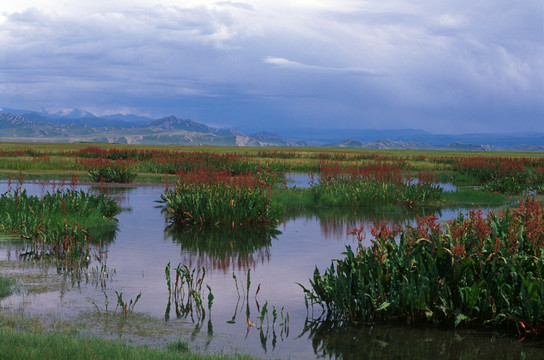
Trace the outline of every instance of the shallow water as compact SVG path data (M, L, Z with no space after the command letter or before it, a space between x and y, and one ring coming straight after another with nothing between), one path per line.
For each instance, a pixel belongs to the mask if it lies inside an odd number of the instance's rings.
M286 186L292 188L308 188L312 183L316 185L319 181L319 174L303 173L285 173ZM450 182L445 183L441 182L436 184L441 187L445 191L456 191L457 186ZM413 185L417 183L417 179L413 179L410 181Z
M13 310L22 309L27 315L39 315L52 322L67 321L81 323L82 331L139 343L160 345L180 339L187 341L192 350L248 353L264 357L305 359L324 358L416 358L441 356L448 358L519 358L523 352L527 358L544 358L543 344L518 344L510 337L464 330L452 331L408 327L340 328L323 324L305 329L307 314L303 293L298 283L307 287L316 265L321 271L330 265L332 258L340 257L346 245L357 246L356 238L347 234L348 230L363 223L369 230L372 217L357 214L343 215L319 214L287 220L277 228L281 233L275 236L260 233L242 234L232 232L200 234L180 234L169 230L156 201L164 191L163 187L143 186L126 188L111 188L107 191L126 209L118 217L118 230L112 244L94 250L95 257L81 278L51 267L24 263L18 259L22 240L7 236L0 241L0 259L3 271L20 274L29 283L22 292L1 300L2 307ZM214 298L212 309L199 317L196 312L177 315L175 302L168 305L169 295L165 277L165 266L170 262L173 269L179 264L207 268L204 283L211 288ZM105 293L109 299L109 313L115 309L116 291L122 292L125 302L142 294L134 309L135 314L124 317L105 317ZM51 188L42 184L23 184L27 192L39 195ZM258 329L260 311L266 302L269 312L262 329ZM441 211L441 219L454 218L460 209ZM109 270L108 277L95 270L105 264ZM279 313L276 325L272 324L272 307ZM409 216L394 213L393 218L412 221ZM7 190L8 184L0 182L0 194ZM248 271L251 283L248 297L246 291ZM203 286L204 302L207 303L208 290ZM237 277L240 297L232 273ZM247 313L251 322L257 326L248 326Z

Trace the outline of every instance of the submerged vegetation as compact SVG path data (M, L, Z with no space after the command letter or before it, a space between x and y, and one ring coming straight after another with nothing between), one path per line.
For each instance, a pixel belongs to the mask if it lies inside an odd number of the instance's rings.
M322 275L316 268L310 289L303 289L311 304L320 304L325 310L325 319L344 323L362 322L375 323L390 321L409 323L427 322L456 326L462 323L484 326L505 326L517 329L522 337L532 337L540 335L544 330L544 222L544 211L535 200L530 198L520 203L519 208L504 211L500 214L490 213L486 219L481 210L472 210L467 218L463 216L441 227L434 216L419 218L416 227L389 226L385 223L375 223L371 231L373 236L371 247L360 247L356 250L347 247L344 258L336 260ZM362 241L363 227L351 231Z

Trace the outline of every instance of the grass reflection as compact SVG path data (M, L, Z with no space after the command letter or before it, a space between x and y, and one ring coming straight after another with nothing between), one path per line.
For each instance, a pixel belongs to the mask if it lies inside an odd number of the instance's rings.
M263 226L237 228L221 227L217 228L213 227L200 229L195 227L188 228L175 225L171 225L165 228L165 234L182 247L180 249L193 255L187 264L192 267L205 267L211 270L222 270L226 272L232 268L243 270L253 268L259 263L267 262L270 258L270 251L271 241L282 233L274 227L261 227Z

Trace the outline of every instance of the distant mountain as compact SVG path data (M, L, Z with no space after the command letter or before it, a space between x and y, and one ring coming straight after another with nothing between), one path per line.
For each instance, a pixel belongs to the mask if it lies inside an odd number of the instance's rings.
M46 123L58 125L79 125L95 127L107 127L112 126L122 128L130 128L144 125L152 119L150 118L133 115L112 115L99 117L87 111L76 109L71 109L50 113L45 110L34 111L15 109L1 108L0 111L24 116L26 119Z
M213 134L219 136L246 136L236 129L217 129L201 123L199 123L189 119L181 119L174 116L166 117L154 120L148 122L145 126L153 131L180 130L184 130L189 132Z
M365 130L327 129L296 129L291 131L285 130L275 131L281 136L288 137L293 140L305 141L309 144L317 146L347 146L341 143L348 140L362 143L364 147L373 147L372 142L388 140L410 143L419 148L417 143L424 144L422 148L448 149L463 148L467 150L517 150L534 151L544 145L544 132L509 133L469 134L433 134L422 130L412 129L402 129L380 130L371 129Z
M0 113L0 141L42 141L73 142L78 141L135 144L171 144L194 145L243 146L284 146L287 142L282 138L268 139L266 142L247 136L235 129L218 129L190 120L180 119L174 116L143 122L135 122L129 123L121 120L100 118L99 117L74 119L49 117L37 112L30 112L24 115L17 115L10 113ZM83 113L74 113L80 115Z
M184 130L193 132L208 133L213 133L217 132L217 129L208 126L204 124L198 123L192 120L180 119L174 116L166 117L150 121L145 126L155 131L174 130Z
M48 113L53 117L68 118L70 119L94 118L98 117L89 112L83 110L77 109L65 109L52 113Z
M307 143L303 141L297 141L289 140L275 134L267 132L261 132L252 135L251 137L257 140L264 146L307 146Z
M348 139L343 141L335 143L322 145L328 147L343 147L356 148L379 149L433 149L430 145L425 143L410 141L411 142L388 140L390 139L378 140L364 143L353 139Z
M142 125L154 119L144 116L128 114L111 114L113 115L109 115L101 116L101 118L111 120L117 120L129 123L139 123Z
M25 127L35 126L40 125L36 122L28 119L22 116L11 113L0 113L0 129L20 128Z
M281 130L274 131L280 136L287 137L294 140L303 141L317 145L331 144L344 141L350 139L364 143L378 140L389 139L393 141L412 141L416 138L432 137L434 135L423 130L413 129L395 129L391 130L361 129L321 129L301 128L303 129ZM417 140L424 142L424 140Z
M137 144L165 144L251 146L319 146L379 149L442 149L471 151L494 150L544 151L544 133L486 134L438 135L415 129L374 130L322 129L283 129L274 133L263 131L248 136L236 129L216 128L188 119L181 119L175 116L152 119L144 116L117 114L105 116L97 116L84 110L72 109L50 113L44 110L36 111L16 109L0 108L0 141L49 141L66 142L83 141Z

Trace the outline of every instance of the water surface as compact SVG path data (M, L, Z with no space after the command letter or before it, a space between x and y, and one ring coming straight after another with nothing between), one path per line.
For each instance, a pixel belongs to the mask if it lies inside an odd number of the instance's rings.
M523 352L527 358L544 358L543 344L517 344L511 336L463 330L452 331L404 326L342 327L326 324L311 326L306 321L308 315L300 285L307 286L316 266L322 271L330 265L332 258L341 257L346 245L357 246L357 240L346 232L363 223L368 230L376 214L337 214L325 213L294 217L281 223L276 234L268 234L255 231L249 234L232 231L200 233L196 232L181 232L169 228L156 201L164 191L164 187L140 186L124 188L111 188L106 191L125 209L118 216L118 231L110 244L94 248L92 261L82 277L41 264L31 264L20 261L18 255L23 247L21 238L3 237L0 243L0 259L3 271L17 274L28 283L21 292L2 300L2 307L32 315L38 315L53 323L63 321L80 322L82 331L133 342L160 345L180 339L188 342L191 349L201 351L250 353L261 357L305 359L323 358L416 358L442 356L448 358L504 357L519 358ZM164 268L169 262L173 269L180 264L193 268L205 267L207 272L204 281L212 290L214 298L211 312L206 309L206 315L176 313L176 304L170 303ZM127 301L142 295L128 318L105 316L105 293L109 300L109 312L114 311L116 300L115 290ZM44 184L23 184L27 192L40 195L52 187ZM384 219L391 218L407 223L414 221L414 215L400 213L379 215ZM266 302L269 312L262 329L248 325L248 314L251 323L258 325L260 312ZM460 209L439 212L441 219L455 218ZM277 324L272 324L272 308L278 311ZM108 276L97 275L104 264L108 270ZM7 191L8 183L0 183L0 192ZM248 273L250 277L249 296L246 292ZM82 187L90 191L101 191L96 188ZM238 279L238 291L233 276ZM209 292L204 289L205 300Z

